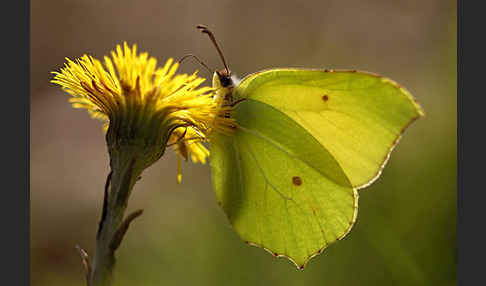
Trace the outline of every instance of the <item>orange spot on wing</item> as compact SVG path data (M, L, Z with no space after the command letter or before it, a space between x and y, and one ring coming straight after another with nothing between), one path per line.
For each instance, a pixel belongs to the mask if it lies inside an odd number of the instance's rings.
M303 181L302 183L302 179L298 176L294 176L293 178L292 176L292 183L297 186L298 186L302 185Z

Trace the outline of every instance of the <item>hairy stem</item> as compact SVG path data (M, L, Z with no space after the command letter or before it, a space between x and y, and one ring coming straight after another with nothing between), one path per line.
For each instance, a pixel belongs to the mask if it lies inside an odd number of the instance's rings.
M112 154L110 163L112 171L108 177L105 192L102 214L96 239L95 253L92 265L88 286L108 286L112 285L113 270L115 263L115 252L119 245L131 221L143 212L137 211L129 216L124 222L123 219L127 206L129 197L135 183L141 172L137 167L135 154L131 152L120 152L116 154Z

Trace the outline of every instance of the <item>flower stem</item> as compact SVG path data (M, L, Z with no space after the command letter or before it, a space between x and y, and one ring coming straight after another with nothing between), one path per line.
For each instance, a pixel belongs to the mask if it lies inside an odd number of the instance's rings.
M123 221L129 198L131 191L141 172L140 168L137 168L135 153L131 152L116 152L116 154L110 154L111 172L107 179L107 183L105 187L105 194L102 214L96 239L96 244L95 253L91 269L90 278L88 282L88 286L108 286L112 285L112 279L115 262L115 252L119 246L126 232L131 221L143 212L140 210L135 212L130 215Z

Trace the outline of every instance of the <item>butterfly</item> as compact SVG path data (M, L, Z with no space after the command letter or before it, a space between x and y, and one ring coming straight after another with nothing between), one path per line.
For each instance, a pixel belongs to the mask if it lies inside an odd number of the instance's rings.
M407 90L394 81L376 74L352 70L339 70L288 68L268 69L251 74L238 81L232 75L212 32L206 26L198 25L200 31L209 35L226 68L213 74L213 87L216 91L215 100L224 100L224 104L233 106L232 116L238 124L233 134L215 133L210 136L210 162L213 185L217 200L227 216L233 228L246 243L263 248L275 256L288 258L302 270L310 259L321 252L330 244L345 237L357 219L359 190L368 186L378 178L405 129L414 121L424 115L423 110Z

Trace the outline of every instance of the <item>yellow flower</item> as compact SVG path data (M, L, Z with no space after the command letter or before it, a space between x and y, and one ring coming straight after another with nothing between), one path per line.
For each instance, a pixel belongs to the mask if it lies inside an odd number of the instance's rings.
M160 158L163 154L167 144L172 144L178 154L186 159L190 155L193 162L205 163L210 152L202 145L212 131L231 133L235 125L234 120L225 115L232 111L214 99L213 88L200 86L205 80L196 75L176 74L178 63L174 63L172 59L167 60L163 67L157 67L157 60L146 53L137 54L137 49L135 45L131 48L124 42L123 48L119 45L111 53L111 57L104 56L104 65L98 60L86 54L73 62L70 58L60 72L56 72L52 82L58 84L72 96L70 100L75 108L85 108L92 116L105 122L107 144L109 148L110 156L120 152L127 152L136 155L140 162L140 169L144 169Z

